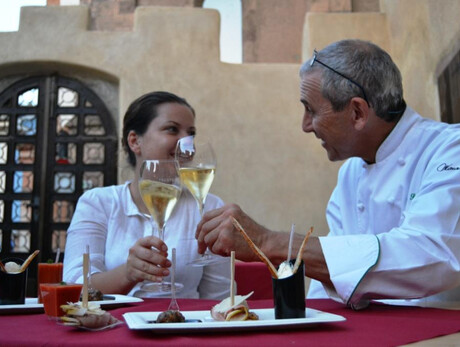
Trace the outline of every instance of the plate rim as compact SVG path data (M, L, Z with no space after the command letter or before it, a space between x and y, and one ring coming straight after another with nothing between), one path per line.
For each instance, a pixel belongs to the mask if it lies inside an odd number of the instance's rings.
M38 297L27 297L25 304L4 305L0 305L0 314L4 313L13 312L11 313L20 312L35 312L41 310L43 311L44 309L43 303L38 303ZM143 299L126 295L116 294L105 294L116 298L113 300L108 300L92 301L101 305L101 308L122 305L122 304L135 303L143 302Z
M149 323L139 324L133 319L146 314L155 316L163 311L124 312L122 315L129 329L134 330L150 330L156 333L191 332L214 331L225 331L237 329L252 330L256 330L260 329L289 327L296 328L304 326L311 326L315 324L329 323L346 321L345 317L335 314L306 307L306 314L323 315L325 318L308 317L295 319L275 319L247 321L231 321L233 322L206 320L204 323L164 323L160 324L154 323ZM210 310L200 310L196 311L181 311L185 316L186 313L203 314L203 319L210 316ZM257 314L267 313L269 311L273 312L274 308L267 308L263 309L251 309L251 311Z

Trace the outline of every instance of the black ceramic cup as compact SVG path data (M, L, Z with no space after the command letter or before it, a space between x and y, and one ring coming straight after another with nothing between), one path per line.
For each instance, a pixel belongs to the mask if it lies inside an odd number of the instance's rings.
M304 263L302 261L296 273L289 277L278 279L272 278L274 303L275 318L278 319L301 318L305 318L305 294L304 271ZM295 262L295 258L289 262L293 265Z
M25 271L18 273L7 273L1 270L0 271L0 305L4 305L25 304L26 291L27 281L27 274L28 270L26 269ZM3 264L5 264L8 262L13 261L20 265L25 261L18 258L7 258L2 260Z

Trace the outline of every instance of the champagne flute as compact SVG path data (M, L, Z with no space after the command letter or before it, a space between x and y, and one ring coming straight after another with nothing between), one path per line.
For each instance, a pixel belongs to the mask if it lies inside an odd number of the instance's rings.
M152 235L154 235L155 225L158 230L158 237L164 241L165 224L171 215L178 200L181 194L182 187L178 175L175 160L145 160L142 164L140 171L139 190L143 201L151 216L152 230ZM148 294L157 293L171 293L171 284L163 281L158 283L146 282L141 286L141 290ZM176 282L176 292L184 286Z
M206 141L201 142L196 140L195 136L187 136L178 141L176 148L175 156L179 174L182 184L186 186L197 202L200 215L202 217L207 196L213 181L215 175L216 165L216 157L210 143ZM225 258L211 254L207 249L205 253L187 264L194 266L203 266L225 262Z

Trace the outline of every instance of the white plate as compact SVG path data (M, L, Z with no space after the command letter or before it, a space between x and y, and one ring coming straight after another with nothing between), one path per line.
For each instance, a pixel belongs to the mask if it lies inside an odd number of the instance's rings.
M228 322L216 321L211 318L209 310L203 311L181 311L187 321L197 319L203 322L167 323L153 323L161 312L131 312L122 314L129 328L133 330L151 330L156 333L172 333L191 332L240 330L277 329L288 329L303 327L320 323L345 321L345 317L309 308L306 309L306 318L292 319L280 319L278 320L274 318L274 309L258 309L250 310L259 316L259 320L253 321L232 321Z
M43 305L44 304L36 302L39 300L36 298L26 298L25 300L25 304L5 305L0 305L0 315L3 314L29 313L42 312L43 312Z
M25 304L10 305L0 305L0 315L5 314L33 313L40 313L44 311L42 303L38 303L38 298L26 298ZM143 299L130 296L121 295L115 294L109 294L115 299L111 300L107 300L95 301L93 302L100 304L102 308L106 309L124 305L125 304L132 303L143 302Z

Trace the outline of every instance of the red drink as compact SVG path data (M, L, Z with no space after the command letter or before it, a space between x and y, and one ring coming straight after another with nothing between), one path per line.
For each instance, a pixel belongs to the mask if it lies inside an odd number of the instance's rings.
M50 283L40 283L40 288L42 295L45 313L49 316L54 317L59 317L64 315L64 311L59 307L68 303L69 302L78 302L80 297L81 292L83 285L81 284L72 284Z
M42 303L42 297L40 288L40 284L45 283L58 283L62 282L63 274L63 263L38 263L38 288L37 293L38 299L38 303Z

